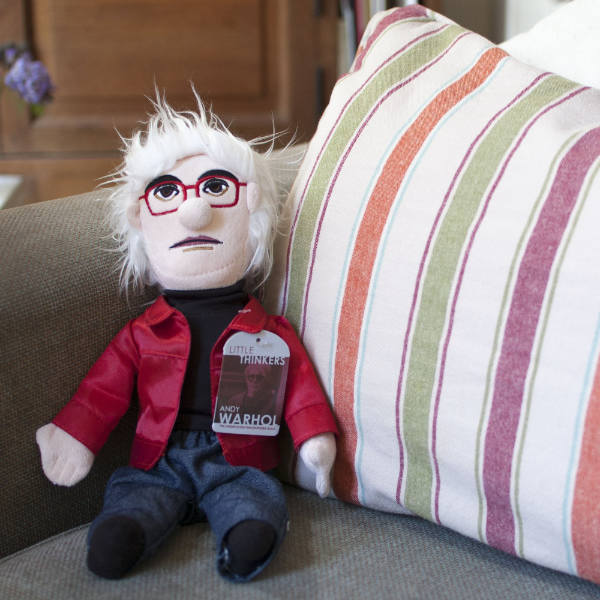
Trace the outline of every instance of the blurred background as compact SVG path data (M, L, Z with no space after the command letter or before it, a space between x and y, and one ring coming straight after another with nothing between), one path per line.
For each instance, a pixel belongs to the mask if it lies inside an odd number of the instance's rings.
M178 109L194 108L190 82L203 98L235 133L248 138L286 130L282 143L294 133L298 141L309 141L337 78L351 60L352 50L371 13L381 8L414 2L379 0L133 0L0 0L0 44L4 83L0 88L0 208L35 202L93 190L119 162L120 133L127 138L152 109L147 97L154 97L155 86L166 92L167 100ZM497 42L524 31L559 5L562 0L433 0L420 2ZM4 78L13 69L12 82Z

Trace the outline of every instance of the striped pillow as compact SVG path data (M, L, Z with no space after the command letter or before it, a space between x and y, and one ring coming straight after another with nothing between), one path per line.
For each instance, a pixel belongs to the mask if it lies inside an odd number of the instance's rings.
M336 497L380 510L415 513L506 551L551 567L600 582L600 166L600 92L521 64L484 39L421 7L414 6L378 14L369 26L351 72L338 81L291 191L290 235L282 242L269 293L271 307L283 311L299 330L329 396L341 429L334 475ZM311 485L300 470L302 484Z

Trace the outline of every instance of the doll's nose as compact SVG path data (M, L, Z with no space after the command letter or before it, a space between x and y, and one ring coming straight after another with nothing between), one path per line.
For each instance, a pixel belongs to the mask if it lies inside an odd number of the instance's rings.
M209 225L212 219L212 210L210 205L205 199L199 198L194 196L185 201L179 208L177 212L180 223L186 227L193 230L200 230Z

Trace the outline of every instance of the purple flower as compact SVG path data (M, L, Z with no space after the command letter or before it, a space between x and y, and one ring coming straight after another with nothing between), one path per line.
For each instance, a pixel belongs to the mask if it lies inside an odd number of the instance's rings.
M9 46L4 49L4 60L7 65L11 65L13 63L17 56L18 52L17 48L14 46Z
M28 103L33 104L37 104L47 99L52 89L52 84L48 72L44 66L40 61L33 61L28 53L24 53L16 60L5 77L5 84L9 87L17 91L22 98Z

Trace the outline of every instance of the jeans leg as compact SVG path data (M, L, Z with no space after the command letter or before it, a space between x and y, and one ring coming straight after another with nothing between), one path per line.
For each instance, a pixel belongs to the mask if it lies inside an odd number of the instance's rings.
M215 536L218 551L217 568L221 575L234 582L248 581L258 575L271 561L279 549L287 530L288 517L285 499L281 485L275 478L252 467L233 467L225 463L223 458L224 465L219 469L215 464L215 472L221 470L223 474L228 473L221 481L220 485L203 495L199 506L205 513ZM273 528L276 538L271 551L264 561L250 573L244 576L231 572L228 568L228 551L224 541L228 533L233 527L246 520L256 520L265 522Z
M103 509L91 525L88 537L88 543L96 528L108 518L117 516L132 518L142 527L145 539L145 549L140 561L151 556L184 518L188 509L190 497L185 491L166 485L159 469L155 468L147 473L127 466L116 470L106 487Z

